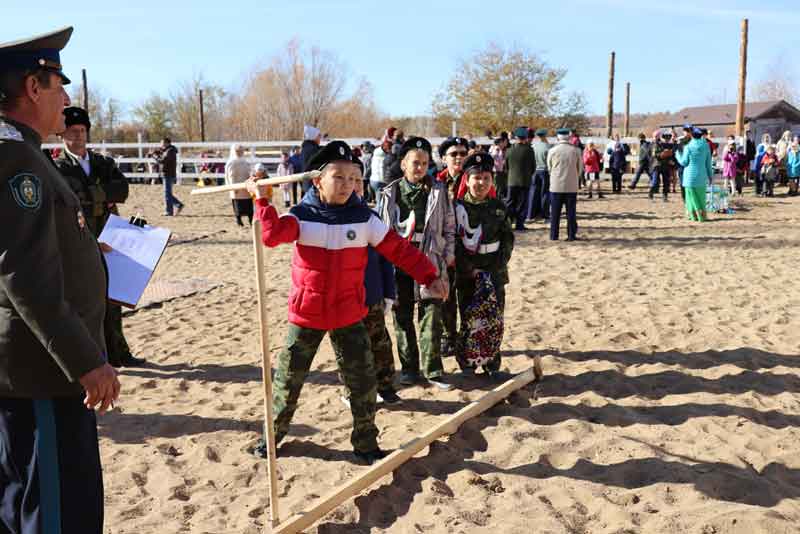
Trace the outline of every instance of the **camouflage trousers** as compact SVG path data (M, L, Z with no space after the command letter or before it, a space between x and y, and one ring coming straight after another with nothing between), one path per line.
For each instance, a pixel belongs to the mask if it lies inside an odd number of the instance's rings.
M441 356L441 340L443 327L442 316L442 301L437 299L427 299L417 303L420 330L419 337L419 347L414 321L415 296L414 291L414 280L404 273L396 271L397 300L393 312L398 349L398 353L404 373L421 374L430 379L440 377L443 373L443 368Z
M385 323L384 306L382 302L369 307L368 313L364 320L364 324L367 330L370 342L371 350L374 356L377 386L378 391L394 390L395 365L391 339Z
M353 427L351 442L356 452L369 452L378 448L377 441L378 430L374 423L376 410L376 388L374 360L369 345L367 330L362 321L349 326L329 331L338 366L350 399ZM297 404L304 381L326 331L298 326L290 323L287 335L286 347L280 352L273 387L274 425L277 444L288 433L291 420L297 408Z
M394 378L396 372L392 347L392 342L385 324L384 309L383 302L369 306L367 315L363 321L368 333L370 343L370 347L374 357L377 387L378 393L389 390L394 391ZM340 371L339 376L340 382L345 383Z
M475 291L475 280L462 278L456 282L456 288L458 295L458 302L462 319L466 314L466 310L472 301ZM505 305L505 285L499 283L494 275L491 276L499 306L501 311L504 311ZM483 367L490 371L498 371L501 366L501 357L499 352L492 361ZM460 355L456 355L459 366L463 369L468 366L461 360Z
M458 296L456 288L456 275L455 268L448 268L449 284L449 299L442 304L442 318L443 324L442 345L446 346L452 350L455 346L455 344L458 334L458 325L457 320L460 307L457 301ZM447 353L442 356L448 356Z
M122 308L117 304L107 303L106 312L104 319L104 332L109 364L120 366L123 358L132 354L123 333L122 316Z

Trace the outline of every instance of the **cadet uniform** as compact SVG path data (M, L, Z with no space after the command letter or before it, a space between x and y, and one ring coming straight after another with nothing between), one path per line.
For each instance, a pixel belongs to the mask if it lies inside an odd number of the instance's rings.
M441 339L441 356L449 356L455 354L455 343L458 333L458 309L455 282L455 265L448 267L448 275L450 283L449 289L450 293L448 300L443 302L441 311L443 324L443 329ZM455 201L462 183L463 172L455 176L451 176L447 167L437 174L437 180L446 184L451 201ZM468 141L460 137L449 137L437 148L440 157L443 161L448 150L455 146L461 146L466 153L468 146Z
M453 216L453 207L445 181L435 180L413 184L404 177L389 183L383 190L381 216L384 222L417 247L434 263L441 278L449 284L448 266L455 264L454 247L455 222ZM432 383L443 389L451 389L452 385L442 381L443 369L441 354L441 342L446 313L450 319L455 320L456 311L443 311L444 306L440 299L432 298L406 274L397 270L396 275L397 302L394 308L394 320L399 356L402 367L401 384L410 385L419 378L420 373ZM415 136L406 141L401 151L401 160L409 150L426 150L430 155L431 147L427 140ZM414 311L416 301L421 334L418 340L414 322ZM450 294L450 302L455 303L455 295Z
M87 154L85 160L65 149L53 160L68 184L79 198L87 225L96 238L100 235L111 213L118 215L117 203L123 203L128 199L129 188L127 179L121 172L112 158L103 156L87 149ZM114 367L143 365L144 361L133 357L123 333L121 306L108 302L104 326L109 361ZM78 124L85 125L88 131L91 125L87 112L80 107L69 107L64 110L66 128Z
M64 533L101 534L103 519L103 493L95 414L84 406L80 377L106 364L103 332L107 279L98 244L87 224L78 199L42 151L40 135L24 124L0 116L0 531L17 534ZM61 73L59 53L71 36L72 27L27 41L0 45L0 73L44 70L61 74L65 84L70 82Z
M344 205L330 205L322 202L317 189L312 187L300 203L281 218L265 198L256 199L256 216L262 223L262 243L269 247L296 242L292 263L292 286L289 299L289 324L285 348L279 353L273 391L276 443L287 434L303 384L322 339L328 332L347 391L353 417L351 440L356 456L371 464L385 455L377 446L378 429L375 425L376 379L373 356L363 320L366 314L364 277L369 245L413 277L417 282L426 285L436 280L436 269L423 255L389 228L353 193ZM353 162L349 146L341 141L333 141L313 155L308 163L307 170L317 170L332 162Z
M488 197L482 201L475 200L468 192L463 199L457 200L455 209L457 228L456 251L456 266L458 299L461 315L465 316L467 308L471 302L475 291L475 270L489 272L500 308L504 310L505 298L505 286L509 281L507 266L513 250L514 242L514 235L510 217L504 203L497 199ZM473 172L492 172L491 158L481 154L475 154L468 158L464 165L464 180ZM495 359L484 367L490 372L497 372L500 367L500 354ZM463 369L467 365L459 359L459 364Z

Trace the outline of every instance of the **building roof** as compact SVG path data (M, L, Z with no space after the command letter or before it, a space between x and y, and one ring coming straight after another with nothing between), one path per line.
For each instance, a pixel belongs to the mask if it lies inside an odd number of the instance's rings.
M735 124L737 107L736 103L721 105L690 107L684 108L667 118L661 126L666 127L676 127L688 123L695 125L722 125ZM763 102L751 102L745 103L745 122L757 119L777 113L784 116L788 116L800 123L800 110L783 100L775 100Z

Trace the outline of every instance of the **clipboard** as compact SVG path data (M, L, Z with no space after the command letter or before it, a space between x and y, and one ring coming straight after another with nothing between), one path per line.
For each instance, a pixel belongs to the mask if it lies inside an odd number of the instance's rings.
M111 214L98 240L112 246L112 251L104 254L108 270L108 300L128 308L135 308L142 296L162 256L172 232L165 228L148 226L142 219L133 218L129 221L121 217Z

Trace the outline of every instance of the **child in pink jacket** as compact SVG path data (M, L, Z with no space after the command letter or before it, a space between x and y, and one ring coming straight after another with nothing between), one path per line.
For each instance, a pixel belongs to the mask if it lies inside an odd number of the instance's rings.
M741 196L741 185L737 184L738 163L742 155L738 153L734 140L729 141L723 156L723 171L724 185L730 192L731 197L738 192Z

